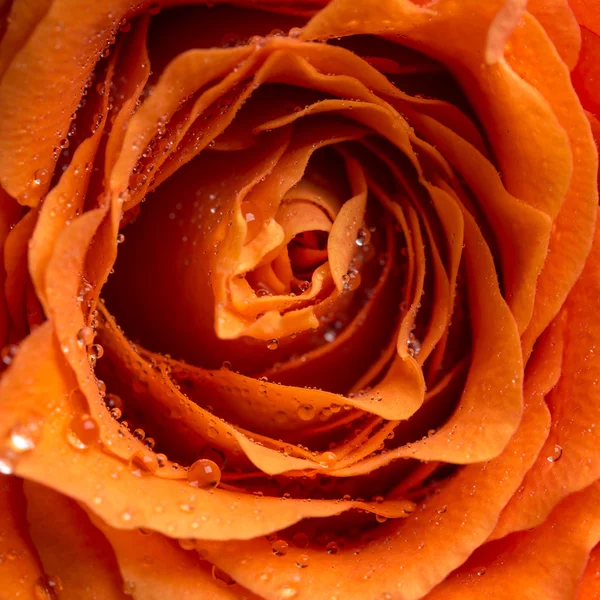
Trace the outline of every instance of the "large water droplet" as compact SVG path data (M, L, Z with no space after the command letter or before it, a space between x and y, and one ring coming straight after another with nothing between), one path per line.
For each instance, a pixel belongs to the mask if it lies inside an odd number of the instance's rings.
M548 456L547 457L548 462L553 463L557 462L562 456L563 452L563 450L561 446L557 444L555 444L552 451L552 454Z
M272 350L277 350L279 346L279 341L276 339L272 339L268 341L267 345L267 349Z
M217 487L221 478L221 471L216 463L211 460L205 459L200 459L191 465L188 470L187 476L189 484L193 487L206 490Z
M77 337L77 342L80 347L87 346L92 344L95 336L94 330L90 327L84 327L78 330Z
M296 565L300 568L302 569L308 567L310 563L310 559L308 555L306 554L302 554L297 557L296 561Z
M130 458L129 465L130 470L133 475L140 477L151 475L156 472L158 465L156 456L152 454L148 454L136 453Z
M297 413L299 418L306 421L311 420L315 417L316 411L314 406L310 404L301 404L298 409Z
M33 450L41 438L41 429L40 422L36 420L33 420L26 423L17 423L9 430L9 443L12 450L17 453L27 452Z
M272 549L273 553L277 556L283 556L287 554L289 548L289 544L286 541L277 539L272 544Z
M84 450L98 441L99 437L99 429L97 423L93 420L89 414L76 415L71 421L70 426L67 432L67 439L72 446L80 450Z

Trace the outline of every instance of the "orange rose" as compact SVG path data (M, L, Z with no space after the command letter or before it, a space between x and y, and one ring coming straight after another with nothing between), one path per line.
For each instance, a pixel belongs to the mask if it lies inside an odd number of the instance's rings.
M4 261L0 313L3 371L0 381L0 594L3 598L152 599L386 600L511 598L599 598L600 474L600 236L595 233L597 208L600 23L592 2L557 0L377 0L243 0L179 6L179 2L16 0L3 8L0 54L0 232Z

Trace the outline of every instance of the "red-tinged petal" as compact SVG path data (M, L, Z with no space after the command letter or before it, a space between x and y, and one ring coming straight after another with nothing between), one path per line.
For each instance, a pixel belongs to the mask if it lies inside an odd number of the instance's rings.
M5 242L12 228L19 219L21 215L21 208L4 190L0 189L0 260L2 265L6 265L4 256L5 250ZM10 314L5 293L0 293L0 346L4 347L8 340L8 336L10 328ZM6 275L5 268L0 268L0 289L4 290L6 283Z
M600 484L596 483L569 497L557 506L546 521L531 531L515 534L503 540L484 545L459 569L427 596L427 600L470 600L489 596L499 600L511 600L518 597L527 600L537 600L541 598L552 600L565 600L574 598L591 550L600 541L600 516L597 508L600 501Z
M73 500L39 484L26 481L24 485L29 530L38 552L45 572L53 577L59 577L61 587L57 595L67 598L86 598L92 600L126 600L127 596L123 593L123 583L113 551L103 535L93 526L85 512Z
M596 33L596 35L600 36L600 18L595 4L595 0L568 0L571 9L575 15L579 24Z
M44 572L35 548L28 534L24 499L21 481L11 476L0 475L0 509L2 516L2 535L0 539L0 583L2 594L9 598L22 598L26 600L36 600L40 597L36 592L36 583L43 577Z
M600 114L600 36L585 27L581 27L582 47L578 62L572 74L572 82L583 107L598 117Z

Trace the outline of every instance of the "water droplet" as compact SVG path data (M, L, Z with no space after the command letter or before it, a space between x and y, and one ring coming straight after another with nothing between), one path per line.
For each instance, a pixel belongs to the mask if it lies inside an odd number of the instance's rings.
M333 541L330 541L326 546L326 550L328 554L333 555L338 553L339 551L339 546L337 542Z
M9 430L9 442L12 450L17 453L23 453L33 450L41 438L41 429L39 421L31 421L27 423L17 423Z
M47 183L50 178L50 174L48 169L43 168L37 170L34 175L33 184L37 186L43 185Z
M279 346L279 341L276 339L270 339L267 344L267 348L270 350L277 350Z
M273 553L277 556L284 556L288 553L289 545L285 540L275 540L272 544L272 549Z
M115 407L110 410L111 417L112 416L115 420L119 420L121 418L122 414L121 408Z
M365 228L360 228L357 233L356 244L360 247L366 246L369 242L371 238L370 232Z
M99 429L95 420L88 414L75 415L71 421L70 426L67 432L67 439L72 446L80 450L84 450L98 441L99 437Z
M9 344L3 348L0 352L0 357L3 364L7 365L7 366L11 364L18 351L18 346L15 344Z
M200 459L193 463L188 470L187 476L189 484L193 487L206 490L217 487L221 478L221 471L216 463L211 460L205 459Z
M482 567L475 573L479 576L483 576L487 572L487 568L486 567Z
M94 344L90 346L89 351L89 355L90 359L98 360L99 359L104 355L104 351L103 347L99 344Z
M311 420L315 417L316 410L314 406L309 404L301 404L298 409L297 413L299 418L306 421Z
M420 341L413 337L412 336L408 343L408 352L410 356L415 357L419 354L421 349L421 345Z
M296 561L296 565L301 569L305 568L309 566L310 560L309 556L306 554L302 554L297 557Z
M159 454L156 454L157 463L159 468L162 468L166 466L168 462L168 459L166 455L162 453L157 453Z
M278 590L278 597L282 600L289 600L296 597L298 593L297 589L290 585L285 585Z
M119 233L116 238L116 239L117 244L120 244L124 242L125 240L125 236L123 233Z
M145 433L144 430L137 428L139 429L135 429L132 433L133 437L139 441L143 441L145 437Z
M309 543L309 537L306 533L302 532L298 532L293 536L292 541L296 547L300 548L304 548L308 547Z
M80 347L87 346L92 344L95 336L94 330L90 327L87 326L80 329L77 334L77 342Z
M211 426L210 426L207 431L207 435L209 438L214 439L218 437L219 433L217 429L215 427Z
M179 539L178 542L180 547L185 550L190 551L195 549L195 540L191 539Z
M560 445L556 444L555 444L553 448L553 453L549 456L547 456L547 461L551 463L555 463L556 462L562 457L563 451L562 447Z
M230 361L224 361L221 368L225 370L232 370L232 365Z
M317 459L319 463L324 467L329 468L337 462L338 458L335 453L330 451L326 451L321 454Z
M126 580L123 584L123 594L131 596L135 593L136 589L136 584L135 582L130 580Z
M376 514L376 519L378 523L385 523L388 519L388 517L384 515L378 514Z
M235 584L235 580L226 573L214 565L213 564L212 571L212 575L215 580L229 586Z
M132 520L132 516L131 512L127 511L125 511L121 514L121 518L124 522L128 522Z
M107 394L104 400L107 407L110 409L118 408L122 413L123 407L123 402L120 397L114 394ZM119 416L114 418L120 418Z
M156 442L155 441L152 437L146 437L143 442L144 446L147 448L151 450L154 448Z
M130 459L129 464L129 468L132 474L139 477L151 475L157 471L158 463L155 455L149 454L135 453Z
M9 449L5 449L0 451L0 474L5 475L12 475L14 471L15 463L15 453Z
M61 580L58 576L43 574L42 576L38 577L35 583L34 590L36 597L42 600L48 600L57 598L64 588Z

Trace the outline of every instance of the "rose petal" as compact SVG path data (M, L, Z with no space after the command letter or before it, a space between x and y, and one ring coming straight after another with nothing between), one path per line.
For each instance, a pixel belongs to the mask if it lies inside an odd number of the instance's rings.
M589 485L600 476L600 463L596 450L600 441L600 433L596 425L599 417L600 405L597 388L598 361L596 347L600 334L595 317L600 303L600 235L597 231L592 252L580 279L576 284L558 318L561 327L565 327L565 344L562 375L555 390L548 396L547 402L552 415L552 428L538 459L524 479L522 487L503 512L494 537L538 525L564 497Z
M574 597L591 549L600 541L600 520L597 509L600 498L600 485L597 483L568 498L555 508L547 521L530 531L513 535L505 540L485 545L472 556L469 561L427 596L427 600L442 599L446 600L479 598L490 595L500 600L513 598L561 600Z
M18 598L27 588L31 591L29 597L34 597L35 590L34 586L39 578L43 576L43 569L36 551L27 531L27 524L22 486L22 482L15 477L0 475L0 504L2 516L2 530L3 534L0 538L0 555L3 559L0 563L0 583L5 596Z
M123 583L113 551L105 539L90 522L88 516L75 502L51 489L26 480L24 487L27 507L27 516L30 532L46 573L59 578L62 586L61 594L67 597L114 599L125 600L126 596L123 592Z

